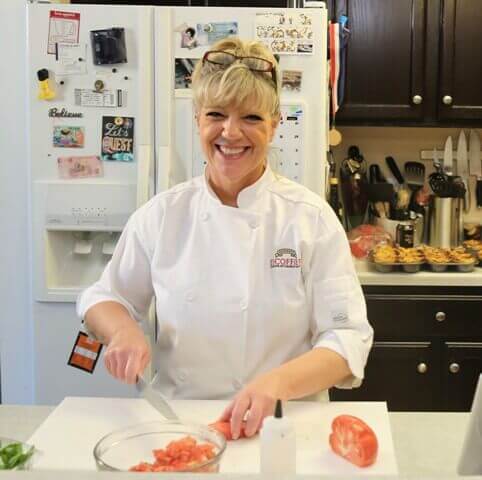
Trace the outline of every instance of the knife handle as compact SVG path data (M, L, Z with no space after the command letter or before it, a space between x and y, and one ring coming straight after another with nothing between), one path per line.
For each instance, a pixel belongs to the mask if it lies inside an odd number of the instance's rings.
M385 159L387 165L392 173L395 177L397 181L400 185L404 184L405 182L404 178L399 169L393 157L389 156L388 155Z
M476 199L477 207L480 208L482 207L482 178L478 177L476 183Z

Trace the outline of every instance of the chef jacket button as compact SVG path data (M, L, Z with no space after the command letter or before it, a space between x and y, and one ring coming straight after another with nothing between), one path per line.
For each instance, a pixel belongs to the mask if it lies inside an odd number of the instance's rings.
M243 386L241 382L237 380L234 380L233 382L233 386L236 390L240 390L242 387Z
M205 212L204 211L201 215L201 220L203 221L207 221L209 218L209 213Z
M249 223L249 224L252 229L256 229L259 225L258 221L256 220L251 220Z
M187 376L185 372L181 371L178 376L179 381L184 382L186 380Z
M240 307L242 311L248 310L247 309L247 303L244 301L243 300L240 304Z

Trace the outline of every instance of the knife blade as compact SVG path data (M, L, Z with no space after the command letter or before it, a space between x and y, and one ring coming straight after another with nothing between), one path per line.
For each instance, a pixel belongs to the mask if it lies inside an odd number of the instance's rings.
M463 130L461 130L458 140L457 151L457 173L461 178L463 182L466 189L464 199L464 211L467 212L470 210L470 193L469 189L468 168L468 157L467 144L465 134Z
M482 207L482 166L481 162L480 141L479 134L475 131L471 129L469 139L469 171L470 175L476 176L476 199L478 208Z
M156 377L155 376L152 382L147 382L142 376L138 376L138 379L136 384L136 388L147 401L159 412L164 416L167 420L175 422L180 422L179 418L170 405L165 397L157 390L152 387L152 383L154 383Z
M443 166L443 170L445 174L450 176L453 175L453 145L452 138L450 135L446 140L444 148Z

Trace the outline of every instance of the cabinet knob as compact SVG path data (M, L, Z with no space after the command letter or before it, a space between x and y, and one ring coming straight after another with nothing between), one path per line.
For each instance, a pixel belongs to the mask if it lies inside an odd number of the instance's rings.
M459 372L460 368L460 365L456 363L451 363L449 366L449 370L450 372L455 374Z
M417 372L421 374L423 374L427 372L428 368L427 364L422 362L417 365Z
M417 105L421 104L423 100L423 97L420 95L414 95L412 99L413 103Z
M445 320L446 319L446 315L445 312L440 312L442 311L435 313L435 319L439 322L441 322Z
M442 100L445 105L451 105L453 101L452 97L448 95L445 95Z

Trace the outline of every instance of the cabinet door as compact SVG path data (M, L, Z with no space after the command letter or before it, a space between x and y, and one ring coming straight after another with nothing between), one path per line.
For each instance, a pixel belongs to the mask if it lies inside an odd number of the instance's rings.
M446 411L470 411L472 401L476 386L479 376L482 372L482 343L464 343L446 342L445 347L443 366L443 396L446 400Z
M330 390L330 400L376 401L386 401L389 411L425 411L436 410L436 397L435 393L438 389L437 380L439 373L435 354L429 342L405 342L401 343L389 342L375 342L368 361L365 372L365 378L361 387L350 390L334 388Z
M426 4L425 0L346 0L348 21L350 36L347 52L346 85L344 102L337 116L339 123L358 123L366 121L419 120L423 118L425 26Z
M443 120L457 119L482 121L482 88L481 84L482 74L482 5L480 1L468 0L443 0L441 47L441 70L438 97L438 117Z

